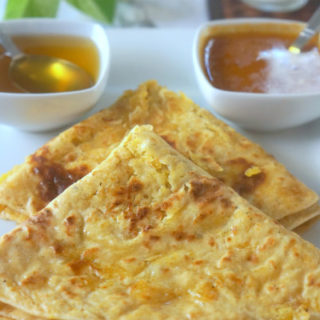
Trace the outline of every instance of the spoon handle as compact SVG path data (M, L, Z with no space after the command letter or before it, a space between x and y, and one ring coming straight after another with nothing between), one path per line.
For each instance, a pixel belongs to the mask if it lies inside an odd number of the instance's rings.
M320 7L319 7L312 16L308 22L306 26L299 35L297 39L294 42L289 48L290 51L294 53L300 53L301 50L320 28Z
M5 49L7 54L13 58L21 54L21 52L17 47L12 40L10 36L8 36L0 27L0 41L2 45Z

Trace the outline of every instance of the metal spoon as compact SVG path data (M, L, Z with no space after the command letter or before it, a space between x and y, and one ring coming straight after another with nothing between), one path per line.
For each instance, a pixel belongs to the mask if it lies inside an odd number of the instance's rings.
M312 16L308 22L306 26L300 33L298 37L294 42L289 48L289 51L293 53L299 54L303 48L315 34L317 32L320 30L320 7L319 7Z
M2 46L6 49L6 54L12 58L9 67L9 74L15 85L23 91L33 93L44 93L70 91L80 90L88 88L92 86L94 82L91 76L84 70L78 66L66 60L43 55L25 54L19 50L8 35L1 30L0 31L0 38Z

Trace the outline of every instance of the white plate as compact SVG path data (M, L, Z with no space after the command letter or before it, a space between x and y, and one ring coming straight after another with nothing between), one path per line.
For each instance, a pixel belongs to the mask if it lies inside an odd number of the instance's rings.
M137 87L138 84L149 79L156 79L161 84L173 90L180 90L184 92L202 107L208 108L198 88L193 71L192 58L192 43L195 30L179 29L162 30L152 29L114 29L108 31L111 50L111 66L109 82L106 91L93 112L106 106L113 102L124 90ZM257 133L242 131L244 135L261 144L267 151L275 156L280 161L296 176L308 186L320 194L320 119L304 126L276 133ZM23 161L26 156L34 151L48 140L56 135L58 131L36 134L20 132L8 127L0 126L0 175ZM320 248L320 222L302 236L309 240ZM8 231L13 227L13 223L0 221L0 234Z

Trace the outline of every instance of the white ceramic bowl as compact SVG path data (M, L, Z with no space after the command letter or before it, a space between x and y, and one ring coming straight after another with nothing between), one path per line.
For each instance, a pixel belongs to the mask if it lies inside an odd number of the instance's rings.
M98 77L94 85L88 89L76 91L57 93L41 93L37 94L27 93L10 93L0 92L0 123L16 127L23 130L34 131L39 131L48 130L61 127L74 121L93 107L103 92L106 83L109 70L110 51L107 36L103 28L99 25L94 23L73 21L64 21L52 19L25 19L21 20L14 20L0 23L0 28L4 28L10 35L18 34L21 35L25 34L40 35L50 34L57 35L61 34L66 35L87 37L93 41L98 50L100 62Z
M267 131L278 130L296 126L309 122L320 117L320 89L318 94L278 94L256 93L234 92L219 89L214 87L208 80L202 67L201 58L202 60L200 44L210 27L217 25L237 24L253 24L268 23L285 24L292 24L296 22L288 20L256 18L245 18L243 19L233 19L217 20L203 24L198 30L195 36L193 48L193 61L197 80L201 90L207 101L210 105L218 114L242 127L259 131ZM303 24L297 22L302 29Z

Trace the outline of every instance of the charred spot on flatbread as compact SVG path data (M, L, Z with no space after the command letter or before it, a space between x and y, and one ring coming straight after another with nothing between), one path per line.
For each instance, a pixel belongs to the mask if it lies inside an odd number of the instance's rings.
M232 188L241 195L244 196L251 194L261 185L262 185L266 178L265 172L254 164L247 161L246 159L240 157L226 161L226 167L231 169L226 169L229 173L228 177L226 182L231 184ZM252 169L252 173L250 173L250 169Z
M61 164L52 162L43 156L34 154L30 158L30 162L32 169L32 173L36 175L40 179L37 187L38 193L41 199L46 202L49 202L61 193L68 187L72 184L80 179L84 176L89 172L88 168L84 165L71 169L65 169Z

